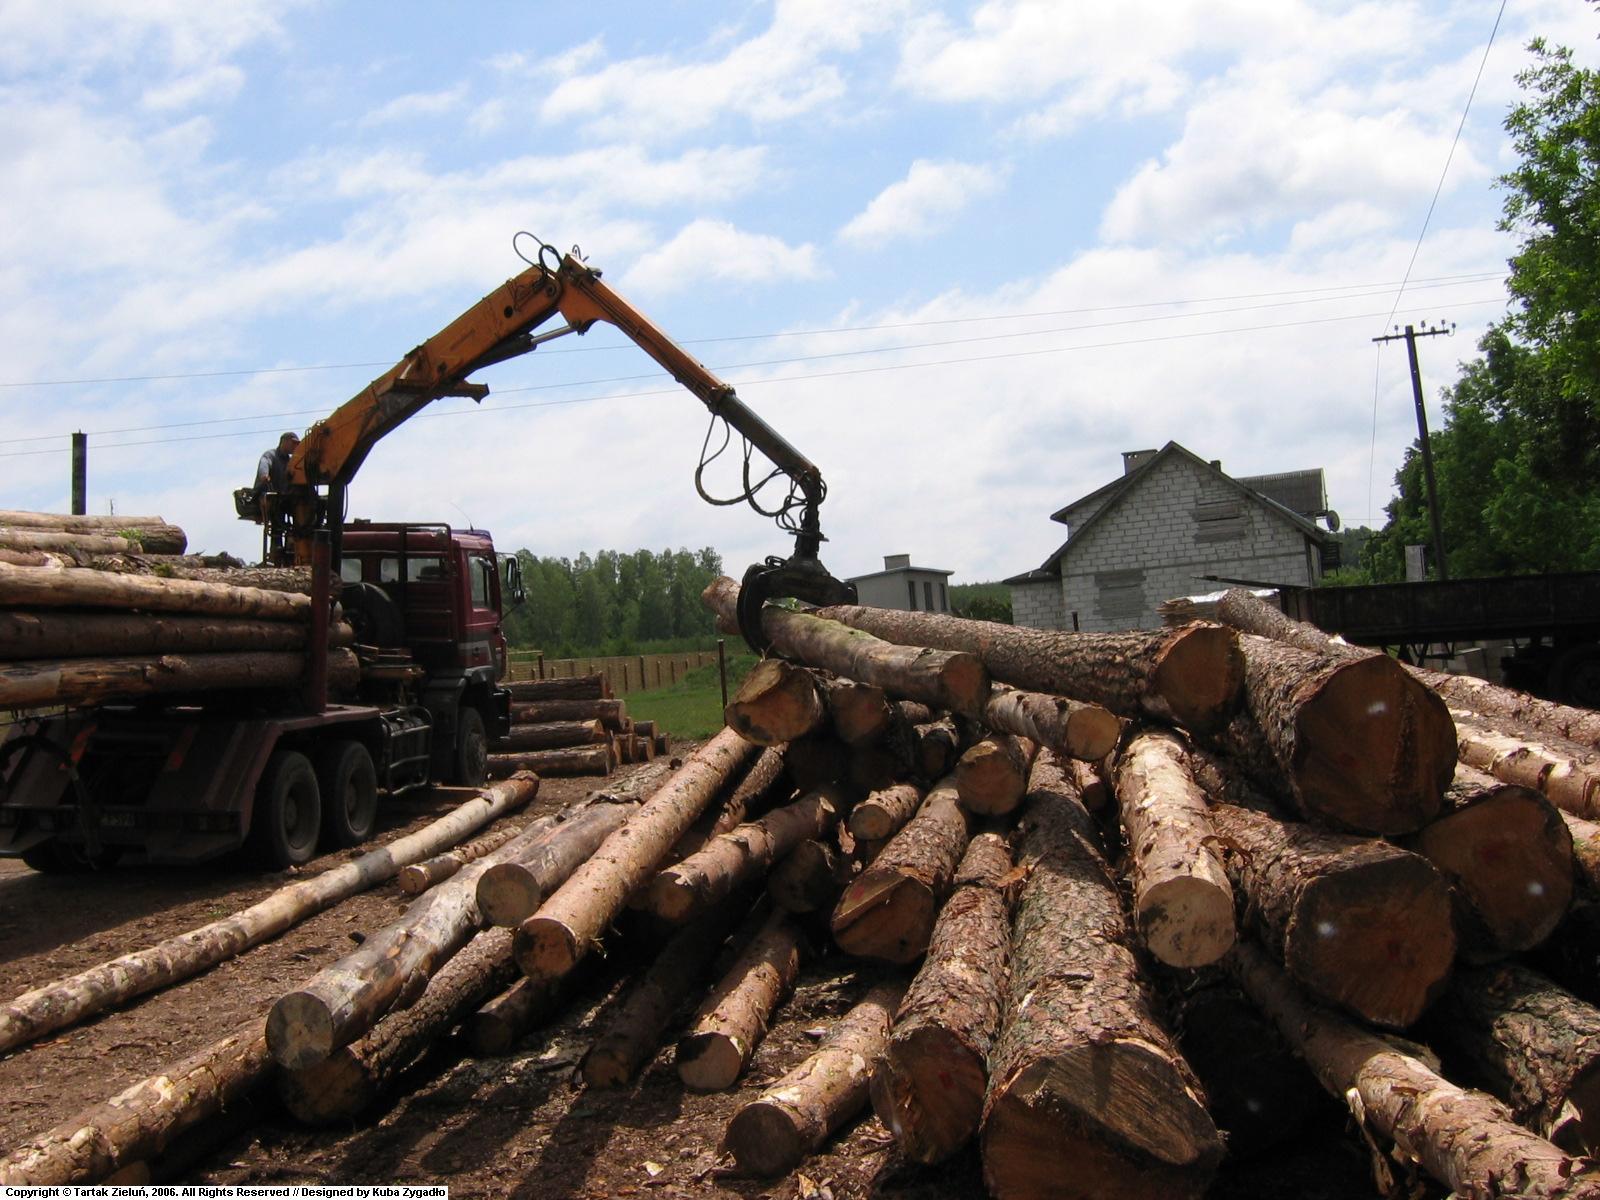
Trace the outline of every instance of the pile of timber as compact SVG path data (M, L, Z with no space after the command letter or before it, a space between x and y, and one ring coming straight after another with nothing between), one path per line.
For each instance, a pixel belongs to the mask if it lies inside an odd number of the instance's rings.
M0 511L0 709L34 709L220 690L295 687L303 681L312 605L305 572L221 565L223 560L183 554L188 540L182 530L155 517L92 517ZM335 687L354 686L359 672L348 625L330 624L329 683Z
M1588 769L1546 738L1531 758L1496 742L1466 766L1468 735L1430 684L1387 659L1209 624L1113 635L1050 633L926 614L770 606L761 615L771 653L728 704L725 729L678 764L661 760L510 837L465 847L449 870L429 870L405 915L204 1053L116 1098L116 1124L138 1147L107 1154L109 1117L91 1112L56 1135L95 1148L101 1175L150 1150L151 1131L192 1124L190 1105L216 1107L272 1074L289 1109L311 1123L355 1120L427 1050L504 1054L568 1003L585 964L631 941L636 968L585 1028L584 1087L624 1088L665 1053L686 1090L740 1090L722 1145L744 1173L783 1175L872 1110L907 1160L936 1164L971 1147L993 1196L1203 1196L1223 1163L1278 1148L1328 1113L1317 1087L1348 1107L1381 1172L1425 1172L1460 1196L1600 1197L1600 977L1600 826L1559 807L1594 794L1528 782ZM835 979L844 1008L792 1070L751 1072L765 1034L806 972ZM732 620L738 584L722 579L705 596L721 620ZM6 1162L0 1182L86 1181L25 1173ZM1502 740L1517 734L1479 711L1473 719Z
M492 743L489 764L491 777L504 777L518 770L532 770L548 776L607 775L619 764L645 763L670 752L670 740L666 732L658 732L655 721L635 721L628 715L625 701L612 695L606 676L596 674L555 679L515 681L507 685L512 695L512 728L507 736Z

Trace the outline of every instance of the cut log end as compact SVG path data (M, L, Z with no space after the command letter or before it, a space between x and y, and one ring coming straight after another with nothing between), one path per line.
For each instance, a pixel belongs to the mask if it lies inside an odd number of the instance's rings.
M1169 643L1153 673L1148 694L1161 697L1160 707L1166 710L1155 715L1168 716L1184 727L1199 732L1212 732L1224 726L1236 708L1244 680L1244 662L1234 631L1221 626L1197 625L1187 629Z
M743 1069L746 1059L745 1051L734 1038L719 1032L690 1033L679 1041L676 1053L676 1070L685 1086L695 1091L706 1092L721 1091L734 1085Z
M941 1161L967 1143L978 1128L988 1074L986 1061L974 1052L972 1046L941 1026L927 1023L892 1041L873 1074L870 1093L874 1111L895 1139L900 1151L912 1161L931 1163Z
M1121 720L1110 711L1097 705L1084 705L1073 710L1067 720L1066 737L1067 747L1074 758L1090 762L1098 761L1113 751L1121 734Z
M925 953L937 913L937 900L926 884L900 874L859 878L847 888L836 909L832 922L833 939L842 951L853 956L899 964L913 963Z
M336 1049L333 1022L325 1002L313 993L291 992L280 998L272 1007L267 1024L268 1051L279 1065L291 1071L307 1069L327 1059Z
M486 871L478 880L476 895L483 917L489 924L497 926L517 926L536 912L543 899L542 891L524 864L518 863L497 863Z
M768 1178L787 1174L801 1163L809 1151L808 1137L802 1119L789 1106L770 1098L763 1098L744 1105L731 1120L726 1133L726 1145L733 1154L738 1168L746 1174Z
M1196 968L1219 962L1235 942L1234 899L1228 890L1217 887L1213 881L1190 875L1169 877L1148 886L1140 896L1140 932L1147 947L1162 963L1179 968Z
M517 931L514 954L519 967L531 979L554 979L566 976L583 959L585 949L572 929L562 922L536 916L524 922Z

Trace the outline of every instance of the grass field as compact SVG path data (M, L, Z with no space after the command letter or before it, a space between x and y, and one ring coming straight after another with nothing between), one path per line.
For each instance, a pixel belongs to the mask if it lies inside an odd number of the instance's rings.
M713 664L690 671L676 684L656 689L632 693L626 697L628 714L635 720L655 720L659 730L679 739L702 739L714 734L724 725L718 667ZM752 653L735 653L727 657L728 693L731 698L741 682L757 661Z

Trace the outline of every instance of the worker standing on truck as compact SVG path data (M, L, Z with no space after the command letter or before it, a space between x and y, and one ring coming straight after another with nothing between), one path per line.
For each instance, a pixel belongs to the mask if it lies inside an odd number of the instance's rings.
M264 452L258 463L254 488L262 521L269 531L269 545L280 546L287 511L282 499L287 489L288 465L301 438L292 431L285 431L275 447Z

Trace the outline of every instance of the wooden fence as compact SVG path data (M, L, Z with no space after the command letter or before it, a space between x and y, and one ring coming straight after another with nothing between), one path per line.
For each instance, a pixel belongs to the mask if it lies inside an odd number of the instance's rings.
M508 679L519 680L568 677L603 673L614 695L624 696L633 692L667 686L678 682L689 670L718 663L718 651L713 648L708 650L686 651L662 654L558 659L546 658L542 652L530 650L512 650L509 657Z

